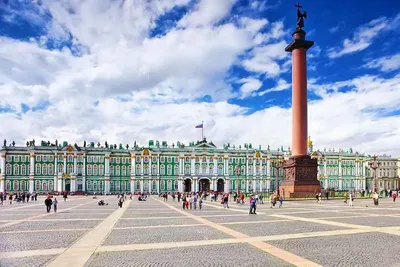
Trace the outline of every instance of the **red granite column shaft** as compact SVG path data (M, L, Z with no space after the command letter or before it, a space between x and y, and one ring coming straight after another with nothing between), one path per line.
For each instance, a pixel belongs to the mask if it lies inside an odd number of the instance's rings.
M307 108L307 92L306 59L306 48L295 48L292 52L292 149L292 156L301 155L307 155L307 138L308 134L307 131L308 127Z

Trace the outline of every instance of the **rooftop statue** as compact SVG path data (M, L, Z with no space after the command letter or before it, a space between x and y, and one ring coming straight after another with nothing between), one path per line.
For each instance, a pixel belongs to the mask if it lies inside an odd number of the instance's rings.
M298 1L298 4L294 6L297 8L297 25L296 30L299 30L303 28L304 26L304 18L307 18L307 12L305 11L301 12L300 9L301 7L302 9L302 7Z

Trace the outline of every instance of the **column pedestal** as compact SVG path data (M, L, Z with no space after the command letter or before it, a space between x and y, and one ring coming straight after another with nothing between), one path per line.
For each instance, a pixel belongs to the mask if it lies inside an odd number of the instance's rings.
M303 197L320 192L321 188L320 183L317 178L317 172L318 164L316 159L311 159L311 157L307 155L302 155L298 156L293 156L288 159L283 166L285 180L281 183L280 188L280 194L285 197Z
M34 177L29 177L29 193L31 194L35 191L34 186Z
M0 177L0 193L4 193L5 191L5 178L4 177Z

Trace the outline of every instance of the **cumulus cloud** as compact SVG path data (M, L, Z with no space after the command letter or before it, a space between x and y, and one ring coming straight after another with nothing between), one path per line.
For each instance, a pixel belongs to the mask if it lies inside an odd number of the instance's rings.
M262 90L257 97L272 91L288 90L291 82L280 76L290 70L290 54L285 52L285 32L283 22L264 19L240 18L225 21L235 1L218 1L224 11L213 11L208 1L201 1L180 20L177 27L173 27L161 35L153 37L148 32L158 28L157 19L177 7L188 6L190 1L182 0L149 1L142 0L118 2L110 0L100 1L65 1L43 0L43 7L52 17L42 23L48 34L32 40L16 40L0 36L0 107L12 110L0 114L0 135L23 145L27 139L66 140L70 143L88 141L131 144L135 141L146 146L148 139L189 142L200 138L200 132L193 127L200 121L206 122L204 132L207 138L220 146L224 143L241 144L248 142L274 148L291 145L291 109L273 106L256 111L238 104L233 104L232 98L246 98L262 88L261 75L277 80L275 87ZM310 102L309 127L316 147L351 147L362 152L399 154L400 118L395 113L400 105L399 89L400 77L362 76L336 82L322 83L318 80L310 81L309 89L321 99ZM232 67L242 67L248 78L242 79L230 76ZM45 43L52 40L60 42L56 49L49 50ZM232 83L240 83L239 93L232 89Z
M355 53L363 50L369 47L377 36L383 32L396 29L400 24L400 12L398 15L392 18L382 17L373 20L363 25L356 29L352 37L353 38L347 38L343 40L342 44L338 47L331 48L328 52L328 56L331 58L337 58L343 56L347 54Z
M399 70L400 68L400 53L393 55L370 60L370 61L365 64L364 63L364 67L374 69L379 69L384 72L391 71Z

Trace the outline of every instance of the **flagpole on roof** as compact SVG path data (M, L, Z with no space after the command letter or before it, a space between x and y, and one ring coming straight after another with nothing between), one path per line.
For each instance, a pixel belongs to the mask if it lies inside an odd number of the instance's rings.
M205 139L204 138L204 123L202 120L202 139L201 140Z

